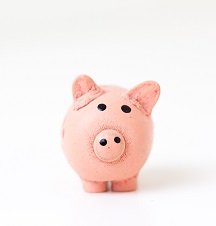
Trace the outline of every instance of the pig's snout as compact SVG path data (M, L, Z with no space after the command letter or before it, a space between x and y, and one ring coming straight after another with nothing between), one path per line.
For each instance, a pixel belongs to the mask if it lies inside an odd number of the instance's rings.
M104 130L97 135L94 142L94 151L97 157L101 160L105 162L112 162L119 159L121 157L125 150L125 142L124 138L118 131L112 130Z

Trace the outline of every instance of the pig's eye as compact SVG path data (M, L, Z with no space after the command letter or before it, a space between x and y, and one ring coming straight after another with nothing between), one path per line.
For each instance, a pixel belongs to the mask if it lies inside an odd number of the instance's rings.
M130 113L131 112L131 108L130 107L126 105L122 105L121 110L125 113Z
M97 108L99 109L97 110L104 111L106 109L106 105L104 104L99 104Z

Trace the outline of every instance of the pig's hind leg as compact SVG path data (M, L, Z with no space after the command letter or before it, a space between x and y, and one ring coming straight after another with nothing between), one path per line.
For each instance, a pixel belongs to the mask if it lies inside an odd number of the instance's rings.
M137 188L137 176L127 179L118 181L112 181L112 191L119 192L124 192L135 191Z
M104 192L108 190L107 186L107 182L102 182L90 181L84 180L82 179L83 188L86 192L93 193L97 193Z

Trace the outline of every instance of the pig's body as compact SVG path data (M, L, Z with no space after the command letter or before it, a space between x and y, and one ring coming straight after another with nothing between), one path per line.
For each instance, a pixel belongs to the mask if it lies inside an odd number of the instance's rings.
M83 93L82 87L74 87L76 94L78 91L78 99L74 92L75 100L67 113L63 124L62 135L64 152L70 165L77 173L83 181L84 189L89 192L101 192L107 190L107 182L112 181L112 190L117 191L126 191L135 190L137 186L137 176L140 170L147 159L150 152L152 141L153 129L151 117L145 113L144 109L139 109L139 105L135 103L130 97L126 95L127 91L119 87L112 86L94 87L90 84L87 92ZM77 79L86 79L90 78L86 76L82 76ZM85 87L88 82L92 82L93 80L85 82Z

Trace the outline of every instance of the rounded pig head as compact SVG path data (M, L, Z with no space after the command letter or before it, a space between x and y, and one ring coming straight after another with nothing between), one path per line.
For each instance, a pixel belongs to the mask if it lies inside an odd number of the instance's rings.
M126 181L127 179L136 177L147 158L151 149L152 135L152 129L151 112L159 97L160 93L160 87L156 82L152 81L144 82L133 88L128 91L122 88L114 86L99 86L89 77L85 75L79 75L74 82L72 88L74 102L70 108L65 118L62 130L63 148L69 163L83 180L97 182L112 181L113 183L117 181ZM112 190L122 190L118 188Z

